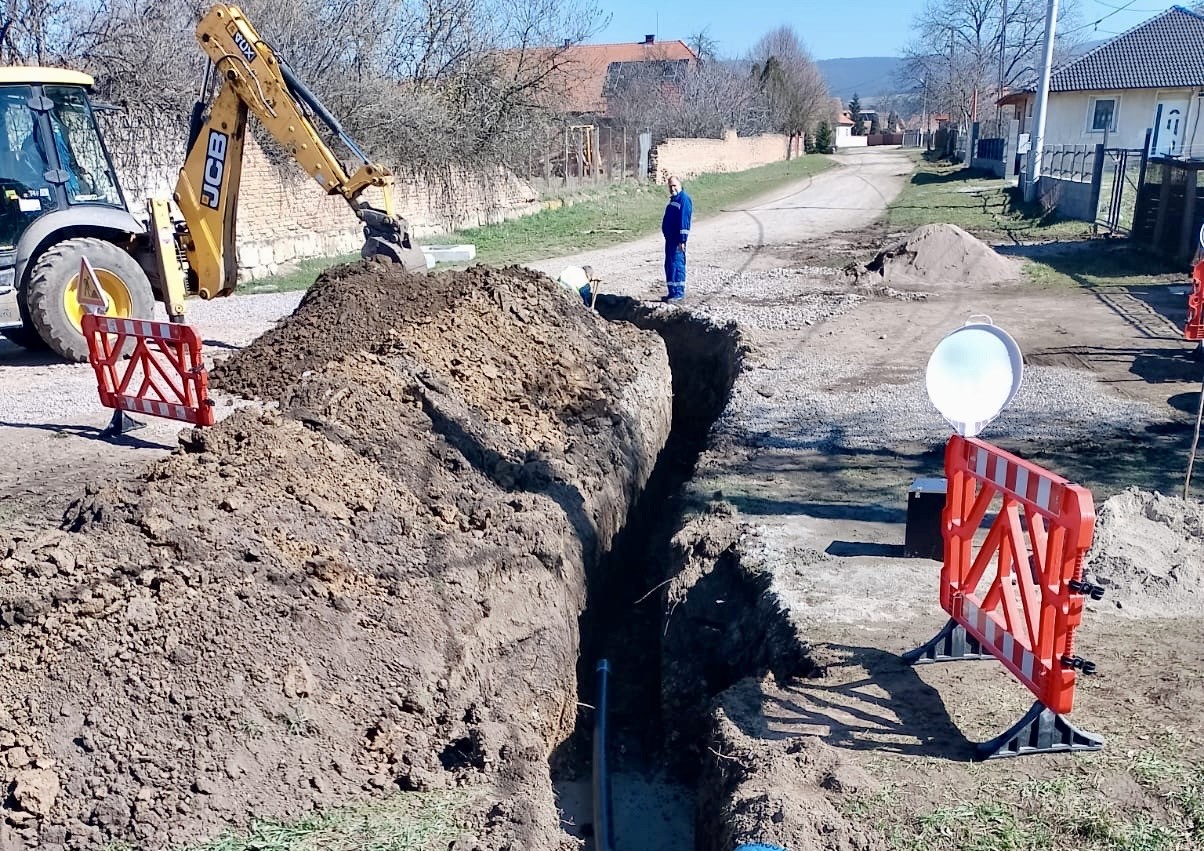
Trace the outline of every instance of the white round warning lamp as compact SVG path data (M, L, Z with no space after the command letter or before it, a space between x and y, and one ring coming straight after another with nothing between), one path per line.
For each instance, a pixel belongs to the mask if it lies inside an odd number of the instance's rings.
M993 324L988 317L972 317L965 325L944 337L934 350L927 365L926 384L929 397L935 407L960 435L971 437L978 435L1011 402L1021 385L1023 374L1023 358L1018 346L1011 336Z

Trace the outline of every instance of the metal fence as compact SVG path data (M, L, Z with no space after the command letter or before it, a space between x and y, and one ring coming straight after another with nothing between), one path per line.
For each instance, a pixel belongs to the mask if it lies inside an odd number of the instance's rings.
M1099 198L1095 227L1097 233L1102 231L1119 236L1130 236L1133 230L1139 188L1142 182L1145 165L1145 151L1141 149L1104 149L1102 167L1098 171L1100 179Z
M1088 183L1092 181L1096 160L1096 146L1075 145L1073 146L1056 146L1043 148L1041 173L1042 177L1050 177L1061 180Z
M1002 138L984 138L977 141L976 159L999 161L1003 161L1005 147L1007 139Z

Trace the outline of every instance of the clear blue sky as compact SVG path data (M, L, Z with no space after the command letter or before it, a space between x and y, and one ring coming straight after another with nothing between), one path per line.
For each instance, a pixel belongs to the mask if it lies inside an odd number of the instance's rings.
M794 26L816 59L898 55L910 38L910 22L923 6L925 0L747 0L743 3L726 0L598 0L599 6L613 17L608 27L594 38L595 42L640 41L645 33L656 33L659 39L683 39L709 25L709 35L718 41L721 56L734 57L741 55L765 32L783 23ZM1073 24L1087 40L1106 39L1136 25L1175 4L1145 0L1074 0L1078 8ZM1185 0L1177 5L1192 6Z

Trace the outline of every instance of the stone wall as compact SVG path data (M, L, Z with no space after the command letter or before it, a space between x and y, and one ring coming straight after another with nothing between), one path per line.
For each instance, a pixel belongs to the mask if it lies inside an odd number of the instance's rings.
M327 195L291 161L275 163L252 138L246 144L238 212L237 237L240 279L251 280L277 273L281 265L299 258L356 253L362 243L362 228L342 197ZM448 169L444 174L432 176L398 175L394 193L396 210L409 221L413 234L422 237L496 222L539 211L538 192L512 174L500 168L480 174ZM185 132L156 119L112 112L103 118L103 128L127 201L135 215L144 219L146 197L171 197L184 156Z
M655 148L652 173L658 183L666 183L671 175L675 175L683 179L705 173L741 171L766 164L787 160L789 137L779 134L768 134L752 137L738 137L736 131L728 130L723 139L689 139L675 138L667 139ZM801 153L801 139L796 139L794 155Z

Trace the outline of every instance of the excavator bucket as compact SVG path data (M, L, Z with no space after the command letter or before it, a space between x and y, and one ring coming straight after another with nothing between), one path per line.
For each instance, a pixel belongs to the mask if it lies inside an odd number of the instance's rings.
M373 208L361 208L356 213L364 224L365 242L361 250L361 256L366 259L376 259L400 264L406 272L427 272L426 258L421 250L414 246L411 240L407 222L403 219L389 215Z

